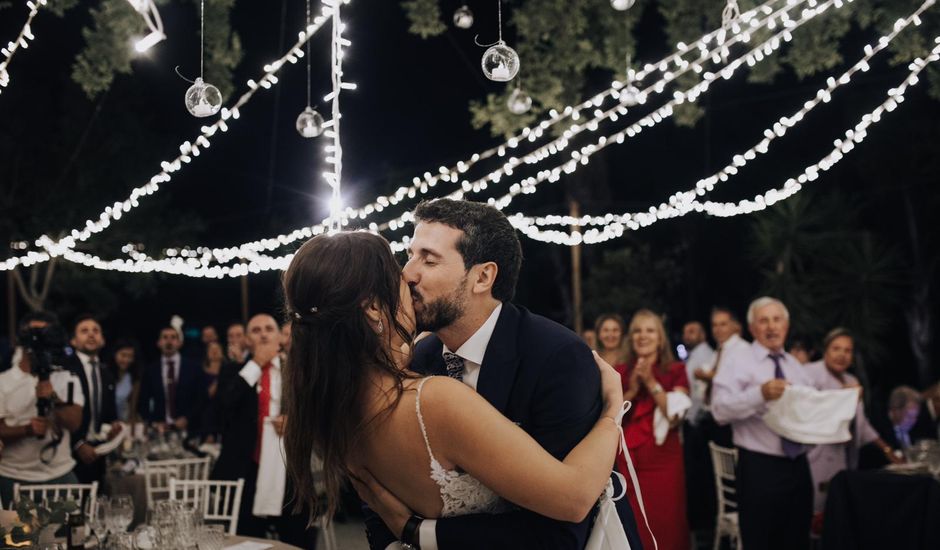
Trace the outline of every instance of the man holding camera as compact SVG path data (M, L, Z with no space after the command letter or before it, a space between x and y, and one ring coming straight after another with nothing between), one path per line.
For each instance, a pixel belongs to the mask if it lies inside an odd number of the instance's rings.
M14 484L61 483L78 483L73 470L75 466L70 441L70 431L78 429L81 423L84 399L79 380L73 373L54 366L49 357L61 353L63 343L56 336L58 329L56 318L52 314L40 312L28 315L19 323L18 344L14 352L11 368L0 374L0 440L3 444L3 454L0 460L0 499L4 504L12 501Z

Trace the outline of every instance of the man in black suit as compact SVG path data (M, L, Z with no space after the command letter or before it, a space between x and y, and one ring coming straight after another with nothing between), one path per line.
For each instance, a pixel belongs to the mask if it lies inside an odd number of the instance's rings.
M116 420L115 382L113 373L101 363L99 354L105 343L102 328L96 318L90 315L82 315L75 323L70 343L76 353L68 358L65 366L79 378L83 395L88 396L82 411L82 421L78 430L72 433L73 455L76 461L75 474L82 483L103 482L106 465L106 460L95 453L96 442L91 435L100 433L103 424L110 424ZM117 436L118 427L112 427L109 437Z
M246 343L252 354L245 363L224 365L219 377L215 401L223 443L221 454L212 471L212 479L235 480L244 478L245 482L239 516L238 533L247 536L264 537L269 526L274 526L282 542L310 550L315 549L317 533L315 528L306 528L308 514L291 514L292 500L289 482L284 489L280 515L259 517L252 514L257 491L261 458L261 431L265 422L270 422L277 436L282 436L285 418L281 413L281 373L283 366L279 352L283 338L274 317L266 314L258 314L251 318L247 326ZM262 490L273 491L282 489L265 486Z
M168 326L161 329L157 345L161 353L160 359L147 367L142 376L138 405L138 411L142 419L151 423L181 430L186 430L192 421L195 412L207 395L201 370L198 364L181 356L179 352L182 346L181 334L174 328Z
M419 330L435 332L416 345L411 368L420 373L453 376L475 389L504 415L518 424L559 461L590 431L602 409L599 373L591 353L579 336L566 328L511 303L522 260L520 241L506 217L494 208L478 203L444 199L419 204L415 212L416 224L403 274L411 289ZM405 519L412 526L419 522L408 542L425 550L475 548L507 548L579 549L585 546L592 518L576 524L558 521L522 509L499 515L479 514L432 520L418 518L382 488L372 485L372 495L363 495L383 518L366 508L367 532L372 550L384 550L398 538ZM629 502L622 498L617 507L633 548L641 548ZM395 528L394 535L382 518Z

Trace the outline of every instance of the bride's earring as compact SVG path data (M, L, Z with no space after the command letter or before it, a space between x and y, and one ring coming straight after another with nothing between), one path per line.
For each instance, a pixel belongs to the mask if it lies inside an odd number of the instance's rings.
M382 321L381 318L378 322L377 328L377 332L378 334L382 334L384 330L384 326Z

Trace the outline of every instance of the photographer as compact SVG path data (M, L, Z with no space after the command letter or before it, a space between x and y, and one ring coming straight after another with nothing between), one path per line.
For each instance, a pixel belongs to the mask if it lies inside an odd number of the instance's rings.
M14 484L59 483L76 483L69 432L78 429L81 423L84 399L79 380L74 374L53 366L64 345L64 338L54 315L42 312L28 314L20 323L18 333L18 345L14 352L11 368L0 374L0 440L4 446L0 466L0 498L6 504L12 500Z

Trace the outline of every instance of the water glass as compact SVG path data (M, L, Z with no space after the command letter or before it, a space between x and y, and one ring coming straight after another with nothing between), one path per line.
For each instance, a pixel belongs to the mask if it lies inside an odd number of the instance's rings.
M116 532L126 532L129 526L133 521L134 509L133 501L130 495L116 495L111 499L110 514L113 518L113 530Z
M224 544L225 532L222 525L204 525L198 528L196 536L196 543L199 550L222 550Z

